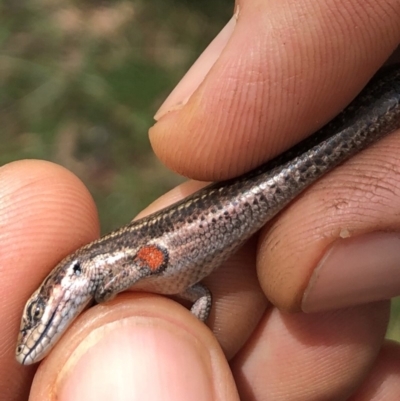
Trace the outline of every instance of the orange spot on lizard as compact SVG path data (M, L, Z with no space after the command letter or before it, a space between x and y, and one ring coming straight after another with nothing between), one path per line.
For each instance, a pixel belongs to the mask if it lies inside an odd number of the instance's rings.
M166 259L166 255L164 253L161 249L154 245L150 245L141 248L137 254L137 258L152 271L154 272L162 268L165 263Z

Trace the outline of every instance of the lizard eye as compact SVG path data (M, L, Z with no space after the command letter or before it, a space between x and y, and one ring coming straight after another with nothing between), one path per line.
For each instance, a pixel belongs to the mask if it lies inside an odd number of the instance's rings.
M43 315L43 310L44 310L42 305L36 305L35 309L34 310L34 316L37 320L38 319Z
M28 315L30 320L32 321L36 321L40 320L43 315L44 311L44 306L42 302L38 301L33 301L29 307Z
M77 261L74 261L72 266L73 272L76 276L80 276L82 272L82 268L80 262L76 260Z

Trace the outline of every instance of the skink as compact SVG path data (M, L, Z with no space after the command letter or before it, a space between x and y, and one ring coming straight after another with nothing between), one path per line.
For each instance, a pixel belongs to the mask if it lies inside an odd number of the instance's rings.
M81 248L61 261L33 294L24 308L15 356L19 362L26 365L37 362L45 357L69 325L91 301L102 302L129 288L163 294L176 294L193 303L191 310L200 320L206 320L211 307L211 294L200 282L233 253L250 237L308 186L337 165L382 137L400 127L400 66L397 65L376 76L350 105L332 121L316 133L280 156L258 168L238 178L210 185L188 197L158 212L129 224Z

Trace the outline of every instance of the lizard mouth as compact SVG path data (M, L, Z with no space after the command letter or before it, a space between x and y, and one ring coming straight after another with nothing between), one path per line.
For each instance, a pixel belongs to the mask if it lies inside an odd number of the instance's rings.
M24 350L28 347L27 343L29 338L35 333L31 332L29 336L17 346L17 360L23 365L27 365L35 363L41 354L40 352L37 352L43 339L45 338L52 325L54 319L58 310L58 306L53 312L49 320L46 324L45 330L41 333L39 337L24 356ZM35 358L31 358L32 353L36 353Z

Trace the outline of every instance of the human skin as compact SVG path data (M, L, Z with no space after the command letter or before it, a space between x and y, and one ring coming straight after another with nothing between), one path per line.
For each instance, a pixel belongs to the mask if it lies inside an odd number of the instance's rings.
M349 400L356 401L395 400L400 392L400 345L384 339L389 313L389 298L400 293L399 272L393 266L400 266L400 132L396 132L333 171L299 197L228 262L205 281L214 294L214 307L207 328L178 303L157 295L125 293L107 304L95 306L80 316L40 366L19 366L13 357L22 306L47 273L65 255L100 235L96 208L88 191L74 175L57 165L40 161L19 161L0 168L0 266L3 286L0 307L0 400L34 400L142 400L239 400ZM235 16L156 114L157 122L149 134L155 153L170 168L193 179L212 181L236 176L277 155L313 132L340 111L357 93L400 44L400 1L310 0L239 0ZM194 191L203 184L191 180L153 203L144 213L150 213Z

